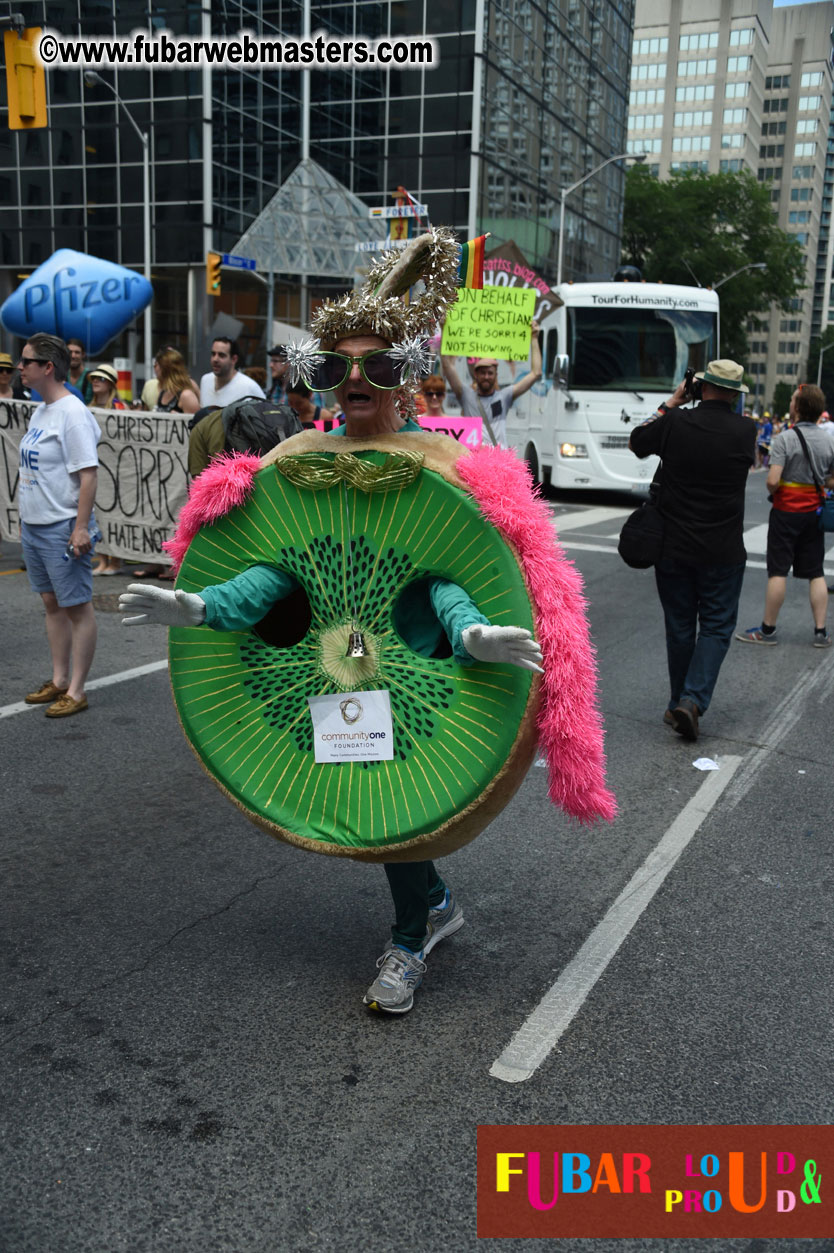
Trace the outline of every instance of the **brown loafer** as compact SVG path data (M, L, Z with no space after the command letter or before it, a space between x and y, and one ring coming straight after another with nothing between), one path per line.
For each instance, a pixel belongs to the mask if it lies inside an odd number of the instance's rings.
M50 680L42 684L40 688L26 695L24 699L27 704L48 704L53 702L59 697L65 694L68 689L57 687L52 680Z
M58 718L72 715L88 709L88 702L85 696L78 701L70 697L65 693L46 709L45 716L51 718Z

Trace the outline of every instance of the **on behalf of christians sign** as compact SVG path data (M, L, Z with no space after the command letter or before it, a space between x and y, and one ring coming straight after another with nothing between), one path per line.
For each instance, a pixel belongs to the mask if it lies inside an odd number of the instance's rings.
M445 355L472 357L494 357L500 360L526 360L530 351L530 327L537 298L536 290L496 287L460 288L456 302L449 309L443 331L441 351Z

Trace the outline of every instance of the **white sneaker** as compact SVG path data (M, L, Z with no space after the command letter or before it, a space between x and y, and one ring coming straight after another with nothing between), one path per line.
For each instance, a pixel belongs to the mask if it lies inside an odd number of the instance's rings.
M439 941L456 933L464 924L464 917L462 909L449 889L447 889L443 905L430 909L425 937L423 943L423 952L426 956Z
M418 954L395 945L387 949L378 960L379 974L364 996L363 1002L373 1009L390 1013L407 1013L413 1006L414 992L421 984L426 967L422 952Z

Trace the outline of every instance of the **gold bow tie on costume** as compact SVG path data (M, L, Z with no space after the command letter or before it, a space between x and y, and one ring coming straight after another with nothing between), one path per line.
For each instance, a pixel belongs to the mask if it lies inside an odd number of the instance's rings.
M425 459L422 453L407 451L388 454L384 462L378 464L351 453L338 453L334 455L304 454L280 457L274 462L275 469L297 487L315 491L326 489L342 481L365 493L396 490L409 486L421 471Z

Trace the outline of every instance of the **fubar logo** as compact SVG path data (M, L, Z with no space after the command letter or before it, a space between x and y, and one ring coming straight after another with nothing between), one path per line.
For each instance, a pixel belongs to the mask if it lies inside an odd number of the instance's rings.
M827 1125L783 1126L582 1126L482 1126L478 1128L478 1236L511 1238L696 1237L727 1239L736 1237L801 1239L831 1235L834 1200L822 1187L834 1164L834 1127Z

